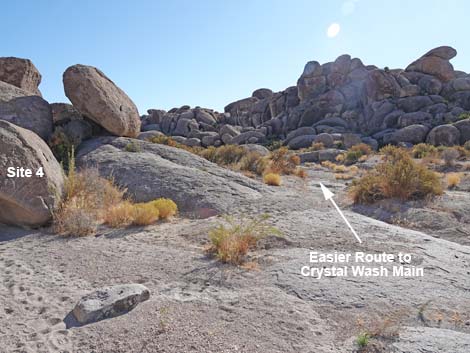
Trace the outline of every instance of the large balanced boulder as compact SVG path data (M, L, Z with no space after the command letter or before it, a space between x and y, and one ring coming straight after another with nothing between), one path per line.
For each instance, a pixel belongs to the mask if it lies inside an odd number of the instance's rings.
M124 284L99 289L83 297L76 305L72 312L77 321L83 325L110 318L116 317L127 313L136 307L140 303L148 300L150 296L150 292L146 287L141 284Z
M449 60L456 56L457 53L455 49L447 46L443 46L431 50L425 54L420 58L414 62L409 65L406 69L406 71L412 72L416 71L422 73L431 75L436 77L440 80L444 82L451 81L454 77L454 70L452 64L450 64Z
M13 57L0 57L0 80L22 89L28 92L32 95L36 95L41 96L41 93L38 88L41 81L41 75L37 69L31 61L32 60Z
M229 212L233 209L235 204L247 199L256 199L262 196L260 191L268 191L264 185L242 175L220 167L196 155L184 150L160 144L127 138L101 137L83 142L77 154L77 165L81 167L85 166L97 168L102 176L112 177L118 185L127 189L129 197L138 202L144 202L163 197L169 198L175 201L182 212L190 216L203 217ZM131 142L136 152L130 152L127 147Z
M75 65L68 68L63 75L63 81L66 96L70 99L75 108L88 118L94 121L113 134L120 136L136 137L140 132L141 123L139 114L137 108L130 98L105 75L105 74L95 67L82 65Z
M31 131L22 128L6 121L0 121L0 223L31 226L41 226L51 219L52 212L58 205L62 193L64 181L61 167L44 141ZM8 177L6 173L10 167L29 169L32 173L31 177L16 177ZM45 175L40 175L41 170Z
M7 102L0 103L0 120L5 120L32 131L38 135L47 142L53 131L53 122L52 111L47 101L38 96L27 96L13 99Z

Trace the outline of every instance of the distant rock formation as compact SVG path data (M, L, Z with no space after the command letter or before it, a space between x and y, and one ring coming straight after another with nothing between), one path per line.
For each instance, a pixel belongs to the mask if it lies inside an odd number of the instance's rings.
M168 112L152 109L142 117L143 131L157 130L171 136L180 136L179 140L184 143L186 139L197 140L202 146L228 144L263 143L272 139L280 139L293 148L307 147L315 140L315 136L323 133L330 134L336 140L343 140L344 133L354 133L363 141L374 146L399 143L414 144L427 141L436 145L444 145L468 142L468 121L460 121L470 109L470 75L460 71L455 71L449 60L456 56L456 50L445 45L430 51L404 69L380 69L372 65L364 65L360 59L342 55L333 62L323 64L313 61L307 63L296 85L276 94L265 88L256 90L250 97L228 104L221 114L208 109L184 107L172 109ZM437 132L441 130L451 132L452 137ZM295 139L288 137L294 131ZM433 130L444 125L437 131ZM309 128L306 134L304 128ZM200 118L207 115L207 119Z

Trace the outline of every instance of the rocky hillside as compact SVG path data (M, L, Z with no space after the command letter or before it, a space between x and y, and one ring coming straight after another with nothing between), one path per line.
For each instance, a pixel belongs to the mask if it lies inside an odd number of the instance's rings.
M462 144L470 139L470 122L466 114L470 108L470 74L454 70L449 60L456 56L456 49L444 46L431 50L404 69L379 68L372 65L364 65L360 59L342 55L333 62L323 64L313 61L307 63L296 85L276 94L268 89L257 89L251 96L226 105L224 113L218 113L208 109L187 107L175 108L167 112L151 108L142 118L143 130L158 130L168 135L179 136L178 141L185 143L185 138L191 138L190 145L199 142L204 146L227 144L264 143L273 139L282 139L292 148L309 147L318 134L328 133L338 140L346 133L356 134L359 139L375 147L391 143L415 144L426 141L435 145L448 145Z

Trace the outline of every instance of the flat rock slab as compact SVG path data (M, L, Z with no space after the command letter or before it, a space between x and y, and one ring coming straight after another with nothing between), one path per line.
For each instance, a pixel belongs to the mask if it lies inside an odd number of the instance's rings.
M125 284L99 289L83 297L77 304L73 310L73 314L79 323L83 325L118 316L125 314L133 309L140 303L149 299L150 295L150 291L144 286L140 284Z

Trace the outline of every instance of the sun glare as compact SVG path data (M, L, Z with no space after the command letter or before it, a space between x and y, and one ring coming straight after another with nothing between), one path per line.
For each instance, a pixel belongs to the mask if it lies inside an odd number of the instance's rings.
M339 24L337 23L333 23L328 27L327 31L327 35L329 38L333 38L337 36L339 34L340 30L341 29Z

